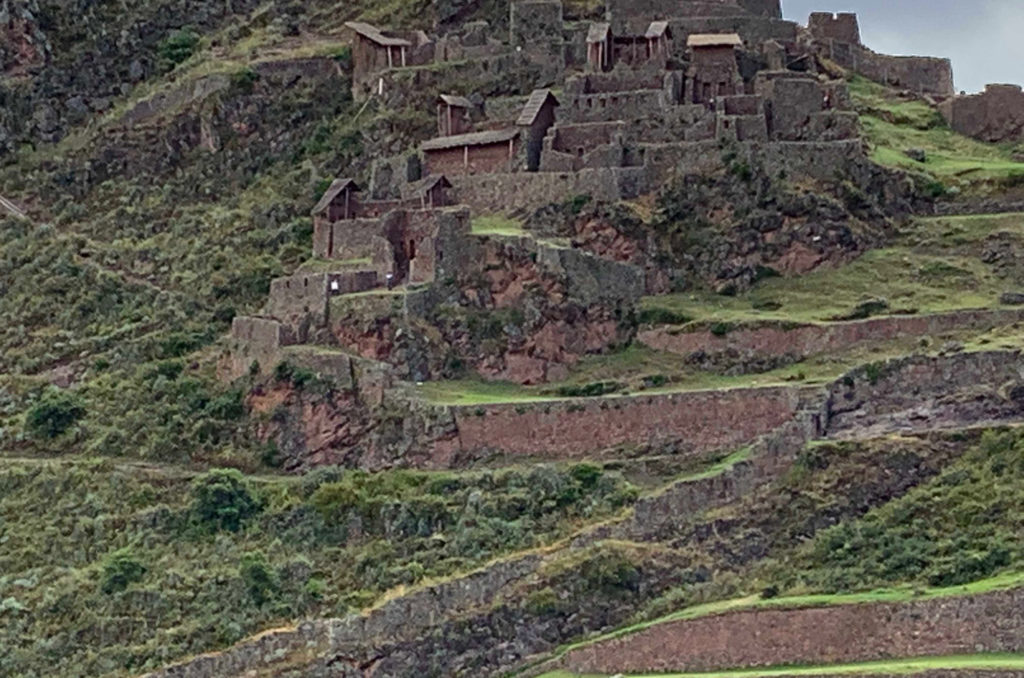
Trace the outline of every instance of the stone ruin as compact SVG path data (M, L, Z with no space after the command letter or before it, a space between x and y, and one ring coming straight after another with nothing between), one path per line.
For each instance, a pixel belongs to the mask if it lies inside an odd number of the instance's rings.
M983 93L971 95L962 95L940 103L939 110L952 129L959 133L987 142L1018 142L1024 140L1024 92L1020 85L1002 84L989 84Z
M806 30L782 19L778 0L608 0L604 20L586 24L566 24L560 0L512 0L508 38L499 40L484 23L467 23L442 36L388 31L358 22L345 24L352 35L355 94L398 106L428 92L439 135L400 157L378 159L366 190L351 178L334 181L314 210L314 260L307 271L274 282L269 302L258 317L236 319L232 374L272 369L286 346L319 345L384 364L400 379L425 379L437 376L441 349L459 352L460 336L431 337L421 329L450 301L492 311L524 304L523 289L546 289L531 331L499 360L468 362L486 376L534 383L564 376L564 367L586 353L602 351L624 338L608 327L608 319L629 310L646 288L642 269L524 238L488 239L471 235L471 215L533 210L577 196L612 202L652 193L677 172L704 173L726 167L724 156L755 161L766 173L832 180L837 169L864 158L857 119L844 81L830 79L818 65L824 58L883 82L939 97L953 93L949 61L878 55L862 45L855 15L814 13ZM476 93L431 90L432 76L446 62L459 73L505 78L523 66L535 84L558 84L487 102ZM944 109L954 125L981 117L991 122L987 101L1024 97L1017 91L994 89L979 100L955 99ZM571 330L575 321L592 337L566 353L552 338ZM405 76L421 89L395 86ZM583 282L590 279L616 281L605 286ZM469 299L466 287L484 283Z

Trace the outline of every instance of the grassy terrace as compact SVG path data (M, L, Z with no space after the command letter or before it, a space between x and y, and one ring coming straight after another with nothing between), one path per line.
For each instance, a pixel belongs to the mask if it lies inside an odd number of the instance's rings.
M906 228L888 248L870 251L854 261L834 269L822 269L801 277L766 279L745 294L731 297L702 292L649 297L642 301L643 308L650 311L664 309L694 320L736 322L773 320L810 323L827 321L847 316L866 300L884 298L889 304L891 313L932 313L997 306L1000 293L1014 288L1014 282L1001 277L991 266L981 260L985 239L1000 232L1024 238L1024 214L919 219Z
M909 100L900 97L890 90L859 76L850 78L850 90L855 106L860 113L865 134L872 146L872 158L880 164L899 167L929 174L948 187L968 188L974 183L994 180L1004 186L1020 185L1024 180L1024 164L1013 159L1014 153L1020 151L1020 147L986 144L957 134L948 127L939 112L922 100ZM926 162L917 162L906 156L904 151L912 148L926 151Z
M1024 585L1024 572L1013 572L955 587L922 589L909 586L858 593L807 595L764 599L755 595L742 598L714 602L687 608L657 619L628 626L606 634L560 648L555 656L562 656L576 649L627 636L662 624L739 611L767 608L795 609L877 603L904 603L922 600L968 595L977 595L991 592L1014 589ZM553 673L541 678L551 678L573 674ZM751 675L774 675L767 673L752 673ZM732 672L714 675L734 675Z
M935 656L907 659L833 665L777 667L714 672L661 674L657 676L630 674L623 678L774 678L788 676L906 674L911 675L936 670L957 670L1018 671L1024 668L1024 655L1010 654L979 654L971 655ZM595 674L584 675L557 671L545 674L539 678L606 678Z
M754 323L767 321L822 323L849 316L865 301L884 298L890 307L882 314L925 314L998 307L1002 292L1022 289L1015 271L998 271L981 259L986 240L997 233L1024 239L1024 215L1018 214L920 219L906 227L889 248L872 251L845 265L796 278L768 278L743 295L723 296L703 291L644 298L641 309L656 317L661 311L702 323ZM635 345L608 355L587 357L574 367L566 383L532 387L473 379L425 384L418 390L426 400L445 405L473 405L560 400L559 388L609 380L623 385L608 397L693 390L827 383L857 365L925 349L940 347L943 341L956 340L969 349L1016 348L1024 345L1024 337L1018 328L1010 327L987 332L965 330L940 337L904 339L856 346L845 352L812 357L796 365L752 375L722 376L696 369L682 357ZM476 221L474 232L512 231L502 219Z

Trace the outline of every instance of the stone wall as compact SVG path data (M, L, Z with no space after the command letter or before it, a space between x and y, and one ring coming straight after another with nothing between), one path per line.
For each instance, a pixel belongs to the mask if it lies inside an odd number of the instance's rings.
M955 95L952 66L950 59L931 57L909 56L894 56L879 54L861 46L834 40L818 40L818 52L843 67L854 71L870 79L888 86L941 97L949 97Z
M868 365L852 372L831 387L826 404L823 432L827 437L840 439L852 437L877 436L918 428L952 428L1019 419L1024 408L1024 359L1018 351L964 352L948 356L914 356Z
M980 595L951 597L902 603L882 603L799 609L755 609L662 624L622 637L573 650L560 662L564 669L576 673L645 673L677 671L699 672L754 667L794 665L818 665L919 657L996 652L1019 652L1024 650L1024 589Z
M1016 141L1024 139L1024 93L1020 85L987 85L983 93L967 96L961 96L943 102L940 106L940 111L950 126L957 132L983 141L994 142Z
M248 373L254 362L258 363L261 373L268 374L280 361L281 352L284 347L295 343L295 339L291 331L281 323L273 319L238 316L233 319L229 350L230 354L229 379L236 379Z
M533 458L552 459L594 458L602 452L627 449L632 453L666 450L681 454L697 454L746 444L786 423L801 408L808 390L776 386L772 388L688 392L615 398L594 398L533 403L519 403L451 408L458 432L457 440L437 447L434 459L438 468L456 466L491 457L525 460Z
M563 202L575 196L586 194L599 201L616 201L623 197L620 181L627 173L621 170L609 169L559 173L553 172L486 174L451 177L451 182L460 203L469 206L474 213L510 212L521 209L535 209L548 204Z
M808 28L814 38L820 40L835 40L841 42L859 45L861 41L859 25L857 15L852 13L845 13L833 14L829 12L816 12L811 14L808 23Z
M803 359L809 356L844 350L860 343L888 341L904 337L934 336L957 330L995 328L1024 320L1024 310L974 310L932 315L882 317L862 321L794 326L783 323L766 323L756 326L737 328L720 337L705 328L688 331L677 328L656 328L639 332L638 341L654 349L689 356L700 354L707 356L725 355L740 360L779 358Z

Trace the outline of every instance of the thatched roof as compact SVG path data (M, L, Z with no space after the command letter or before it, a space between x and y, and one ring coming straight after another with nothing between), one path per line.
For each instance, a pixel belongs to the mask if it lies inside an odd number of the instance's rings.
M688 37L687 42L687 46L693 48L730 46L735 47L743 45L742 40L738 34L734 33L725 33L721 34L693 34Z
M347 22L345 26L360 36L381 46L392 47L392 46L403 47L411 47L412 43L403 39L390 37L383 34L381 30L369 24L358 22Z
M344 191L349 190L353 192L360 192L361 190L354 180L347 178L342 179L336 179L325 192L312 211L313 215L319 213L327 209L334 199Z
M435 138L424 143L420 148L424 151L430 151L443 150L468 146L483 146L506 142L519 136L519 130L514 128L507 129L479 132Z
M559 102L554 96L550 89L539 89L533 91L520 116L516 124L520 126L530 126L535 122L540 112L549 101L553 102L553 106L560 106Z

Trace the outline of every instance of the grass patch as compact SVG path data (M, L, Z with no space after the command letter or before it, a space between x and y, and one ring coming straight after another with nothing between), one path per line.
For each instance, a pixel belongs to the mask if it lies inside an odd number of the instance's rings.
M473 235L486 236L508 236L515 237L527 235L520 221L500 215L483 215L472 218L471 231Z
M851 76L850 91L855 106L860 113L861 122L865 135L872 147L871 158L880 164L922 172L936 178L948 187L956 186L967 189L980 182L1004 179L1019 174L1024 175L1024 164L1013 160L1013 150L1008 146L984 143L958 134L948 127L937 110L921 99L904 99L891 90L860 76ZM926 159L923 163L911 159L904 153L908 149L919 149L925 151Z
M910 675L938 670L973 670L1010 671L1024 669L1024 655L995 653L989 654L938 656L844 664L809 666L791 666L694 673L648 674L624 674L622 678L777 678L785 676L854 675L894 674L901 675ZM538 678L607 678L596 674L580 674L556 671L544 674Z

